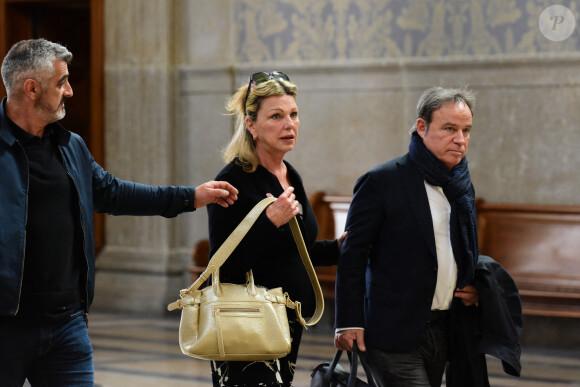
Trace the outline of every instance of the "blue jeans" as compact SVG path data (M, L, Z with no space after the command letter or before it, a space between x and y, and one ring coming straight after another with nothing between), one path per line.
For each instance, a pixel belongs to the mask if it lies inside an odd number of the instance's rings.
M49 325L35 322L26 322L15 319L0 318L0 384L4 387L21 387L27 378L32 386L94 386L93 352L91 343L89 339L87 327L82 314L71 320L62 324Z
M441 386L443 374L445 370L447 354L447 323L446 312L434 320L429 321L422 335L420 343L417 347L408 352L386 352L380 349L367 346L367 350L361 353L366 359L374 379L380 387L432 387Z

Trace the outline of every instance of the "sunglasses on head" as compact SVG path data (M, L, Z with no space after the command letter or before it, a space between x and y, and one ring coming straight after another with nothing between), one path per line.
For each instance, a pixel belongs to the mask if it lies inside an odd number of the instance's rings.
M289 77L285 74L281 72L277 71L273 71L272 73L262 72L258 72L251 75L250 78L244 103L244 117L246 114L246 108L247 102L252 84L257 85L265 82L271 79L277 79L286 81L290 81Z

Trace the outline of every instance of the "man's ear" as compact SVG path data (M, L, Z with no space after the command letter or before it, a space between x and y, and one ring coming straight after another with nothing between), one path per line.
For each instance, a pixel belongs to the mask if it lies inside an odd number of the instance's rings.
M427 124L425 120L421 118L417 118L416 124L417 132L421 138L424 138L426 132L427 126Z
M35 99L40 95L41 89L40 83L31 78L27 78L29 79L26 79L23 85L24 92L29 98L34 99Z

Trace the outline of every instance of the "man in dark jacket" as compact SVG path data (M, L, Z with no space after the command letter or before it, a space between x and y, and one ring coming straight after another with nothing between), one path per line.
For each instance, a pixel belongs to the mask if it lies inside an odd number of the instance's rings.
M0 107L0 381L3 386L20 386L28 378L32 385L92 385L94 381L91 346L85 321L94 293L95 264L93 230L93 211L121 215L159 215L170 218L214 202L228 207L237 197L237 190L228 183L211 181L196 187L150 186L117 179L97 164L79 136L64 129L57 122L65 116L65 101L74 94L68 80L68 67L73 55L63 46L41 39L16 42L3 60L1 71L7 94Z
M350 350L354 339L368 362L375 380L382 386L440 386L445 368L446 360L448 312L453 298L459 298L467 306L474 309L478 299L473 282L478 255L474 193L465 156L472 126L473 93L464 89L448 89L437 87L425 91L419 101L408 153L369 171L357 181L346 223L347 236L343 244L338 265L336 289L336 324L335 345L341 350Z

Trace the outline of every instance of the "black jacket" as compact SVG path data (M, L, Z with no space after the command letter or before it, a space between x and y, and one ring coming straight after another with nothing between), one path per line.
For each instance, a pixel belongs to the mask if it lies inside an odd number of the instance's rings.
M291 299L302 303L302 313L304 317L311 316L315 309L315 297L308 274L301 259L288 224L278 228L271 222L264 211L253 226L220 269L220 278L221 282L245 283L245 273L251 268L256 285L272 288L281 287L288 293ZM213 204L208 205L210 252L211 257L234 229L254 206L269 193L276 197L284 191L277 178L261 165L254 173L246 173L235 162L231 162L217 175L216 180L228 181L239 190L238 199L234 204L226 208ZM339 252L337 241L317 241L318 225L298 172L286 161L288 173L296 198L303 208L297 217L305 243L314 266L336 264Z
M479 294L479 307L464 307L459 300L455 301L451 311L449 359L446 374L446 386L451 387L489 387L485 354L491 355L501 360L504 371L510 375L519 377L521 372L520 354L521 356L520 340L522 329L522 308L518 290L513 280L509 274L498 262L487 256L480 255L475 272L474 285L477 289Z
M418 345L428 320L436 287L438 266L433 222L423 176L408 154L376 167L363 175L356 183L346 222L346 229L349 233L342 246L338 267L336 289L336 328L365 327L365 342L388 352L410 351ZM475 209L471 217L476 221Z

